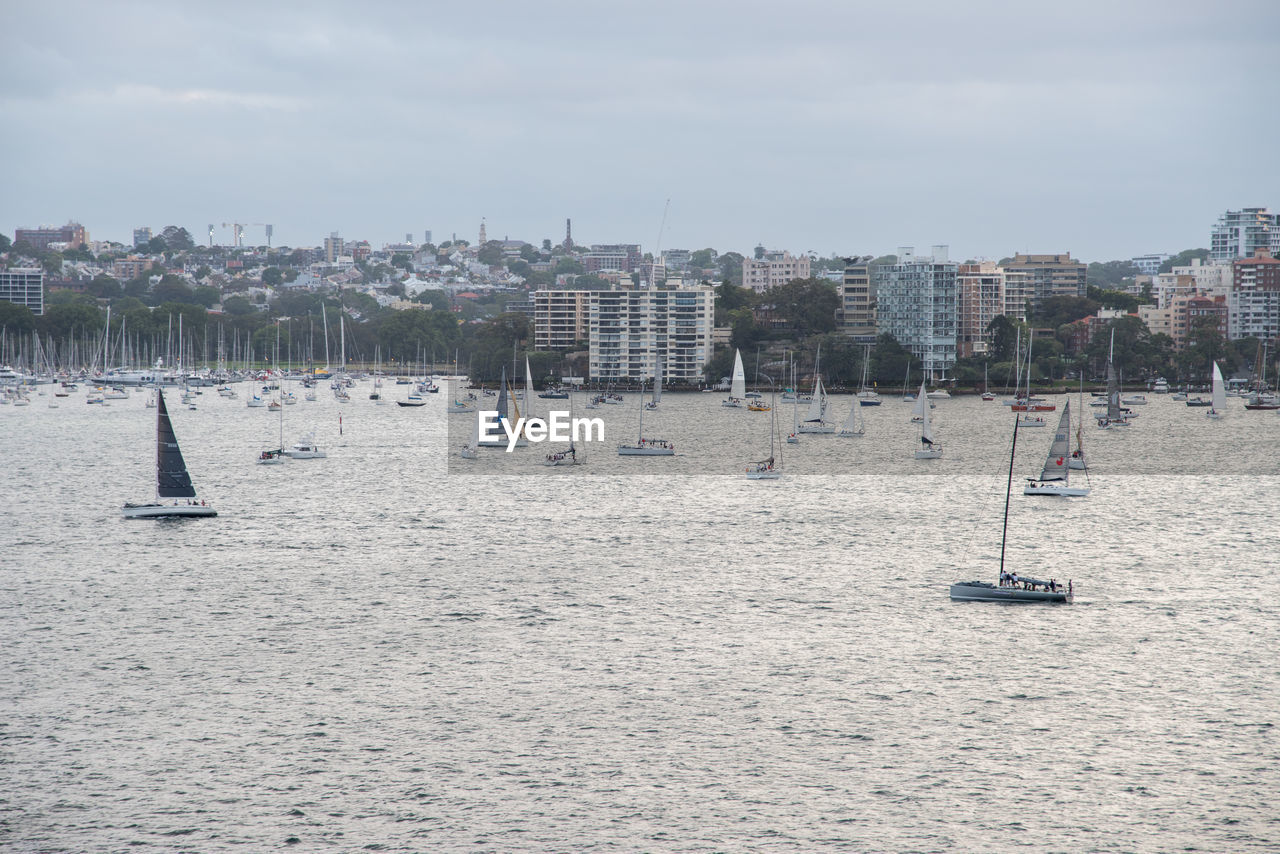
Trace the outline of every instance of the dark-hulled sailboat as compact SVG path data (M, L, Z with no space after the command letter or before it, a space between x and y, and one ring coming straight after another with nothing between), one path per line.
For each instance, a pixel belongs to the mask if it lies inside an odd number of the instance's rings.
M205 502L196 500L196 493L180 450L167 409L162 389L157 388L156 501L150 503L140 504L127 503L122 507L125 518L208 517L217 516L216 510Z

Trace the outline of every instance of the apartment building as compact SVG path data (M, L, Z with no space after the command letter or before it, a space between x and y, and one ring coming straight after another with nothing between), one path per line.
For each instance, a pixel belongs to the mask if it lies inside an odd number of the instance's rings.
M1131 261L1141 274L1155 276L1159 271L1159 267L1172 256L1167 253L1152 253L1144 255L1132 257Z
M332 232L330 236L324 239L324 258L326 263L332 264L337 263L338 259L344 255L344 242L337 232Z
M811 265L808 256L792 257L788 251L767 251L758 259L748 258L743 260L742 266L743 276L743 286L759 293L784 284L794 279L809 278Z
M948 261L948 246L936 245L928 256L915 256L913 247L900 247L896 264L875 266L874 276L877 298L877 327L879 332L890 334L916 358L922 360L928 373L941 373L955 364L957 356L958 320L957 264Z
M133 244L134 248L143 248L149 243L152 238L152 229L149 227L141 227L133 229Z
M839 303L838 316L838 326L841 332L865 343L873 343L876 335L876 294L870 265L873 255L845 257L845 267L838 286Z
M1050 254L1025 254L1017 253L1011 262L1002 265L1006 272L1023 273L1027 276L1029 295L1033 308L1038 308L1045 299L1056 296L1085 296L1087 289L1087 266L1083 263L1072 259L1070 253Z
M88 233L80 223L70 222L66 225L60 227L48 226L40 226L36 228L20 228L15 230L14 243L25 242L37 250L46 250L53 244L65 244L74 248L80 248L86 246L88 242Z
M958 265L957 274L958 313L957 352L959 359L986 353L989 341L986 331L990 323L998 315L1005 314L1006 301L1004 283L1004 271L993 262L985 262Z
M44 306L44 271L39 268L13 268L6 270L0 270L0 301L6 301L27 307L36 315L42 315Z
M1233 340L1246 337L1273 339L1280 335L1280 262L1267 249L1257 249L1251 258L1234 261L1234 279L1232 291L1228 296L1228 337Z
M653 379L658 361L662 360L664 381L679 384L698 384L702 378L702 369L711 355L715 291L709 286L697 286L692 288L590 291L588 328L590 377L593 381L636 381Z
M1267 250L1275 254L1280 254L1280 221L1266 208L1245 208L1238 211L1227 210L1212 228L1210 236L1210 260L1218 263L1252 258L1259 249Z
M588 340L590 311L590 290L540 290L533 293L534 344L537 351L568 351L576 349L580 343Z
M627 273L636 272L639 268L643 257L638 244L593 244L587 252L580 258L586 272L594 274L603 271L619 271Z

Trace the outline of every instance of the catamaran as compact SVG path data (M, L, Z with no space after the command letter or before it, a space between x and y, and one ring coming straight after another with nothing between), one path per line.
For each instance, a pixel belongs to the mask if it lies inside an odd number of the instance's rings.
M162 389L157 388L156 455L156 501L143 504L127 503L122 507L125 518L210 517L217 515L216 511L204 501L195 501L196 493L178 444L166 406ZM172 503L163 503L171 499Z

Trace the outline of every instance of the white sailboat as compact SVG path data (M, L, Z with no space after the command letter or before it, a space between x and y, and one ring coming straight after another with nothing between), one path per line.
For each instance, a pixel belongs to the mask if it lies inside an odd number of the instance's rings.
M574 421L574 392L571 387L567 394L570 402L570 422L571 428L569 445L567 449L548 453L542 463L547 466L566 466L583 465L586 461L585 453L580 453L576 447L572 429L572 425Z
M216 511L204 501L196 502L196 493L178 444L166 406L162 389L157 388L156 453L156 498L154 502L142 504L126 503L122 509L125 518L208 517L217 516Z
M1114 342L1115 332L1113 327L1111 334L1107 370L1106 414L1097 418L1098 426L1105 429L1114 426L1129 426L1130 422L1127 416L1127 412L1121 408L1119 386L1114 365Z
M917 400L925 403L920 410L921 414L920 431L920 447L915 451L914 458L918 460L933 459L940 459L943 455L943 446L935 440L930 418L930 408L927 404L925 380L922 380L919 394Z
M1069 482L1070 470L1069 460L1070 442L1070 410L1068 401L1063 408L1056 431L1039 478L1029 478L1024 490L1024 495L1036 495L1074 497L1087 496L1091 490L1087 487L1072 487Z
M791 366L791 378L793 413L793 421L792 430L785 441L790 444L799 444L799 429L798 406L799 396L796 387L795 366L793 358Z
M852 400L850 410L836 435L843 437L851 437L864 435L865 429L865 421L861 413L862 401L855 395Z
M672 456L676 453L674 443L666 439L646 438L643 432L643 415L645 408L643 404L644 390L642 381L639 398L642 402L639 408L639 421L638 440L633 443L622 443L618 445L618 454L626 456Z
M1211 405L1206 414L1210 418L1221 418L1225 411L1226 399L1225 383L1218 364L1215 360L1213 365Z
M279 445L275 448L262 451L257 459L258 465L276 465L283 464L288 458L283 447L283 406L273 399L272 406L279 414Z
M949 591L950 598L955 601L1073 603L1073 583L1069 579L1065 589L1054 579L1045 580L1021 574L1015 571L1005 572L1005 565L1010 497L1018 428L1015 420L1010 456L1003 521L998 584L976 580L951 584Z
M868 379L871 345L865 345L860 388L857 394L857 398L861 406L879 406L882 402L877 391L867 386Z
M644 405L648 409L653 410L657 409L661 401L662 387L663 363L661 357L658 357L656 361L654 386L651 400Z
M799 425L798 432L804 434L830 434L835 432L835 426L825 421L828 404L828 399L823 386L820 370L820 345L815 360L814 389L806 417Z
M745 387L745 375L740 350L735 350L735 360L729 397L720 404L725 407L743 408L746 394Z
M514 400L514 394L509 391L504 365L501 372L500 388L497 399L496 406L497 417L500 424L510 424L508 413L509 407L514 407L516 424L520 419L518 402ZM507 448L509 444L505 428L501 427L486 437L477 437L477 447ZM522 447L527 446L528 442L524 436L519 436L516 440L515 447ZM477 423L479 424L479 414L477 414Z

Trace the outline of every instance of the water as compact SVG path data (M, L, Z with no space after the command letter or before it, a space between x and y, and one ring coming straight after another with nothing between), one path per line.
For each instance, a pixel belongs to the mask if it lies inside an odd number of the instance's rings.
M17 851L632 851L1273 851L1280 845L1276 573L1274 536L1280 480L1238 473L1280 433L1276 414L1234 412L1217 427L1174 401L1156 397L1129 431L1085 429L1094 493L1081 501L1012 497L1010 564L1077 583L1073 607L1013 607L949 602L950 581L996 576L1009 412L974 400L940 401L934 415L948 458L897 466L916 444L901 403L867 410L868 435L855 440L811 436L787 450L788 479L747 483L739 467L767 437L767 415L721 410L713 395L667 395L655 427L684 448L673 460L628 461L597 447L584 468L541 468L537 446L512 455L487 450L473 470L529 476L466 476L446 457L445 394L419 409L372 405L361 388L346 407L326 396L285 409L285 443L314 426L330 458L259 468L251 460L279 440L278 416L229 401L205 392L195 413L171 401L176 430L199 491L220 508L216 520L123 521L119 505L150 495L154 418L139 395L101 410L76 398L0 410L6 476L0 627L0 848ZM1053 427L1022 433L1015 477L1034 473ZM1148 457L1177 460L1178 475L1140 474ZM636 416L629 405L600 413L621 432Z

